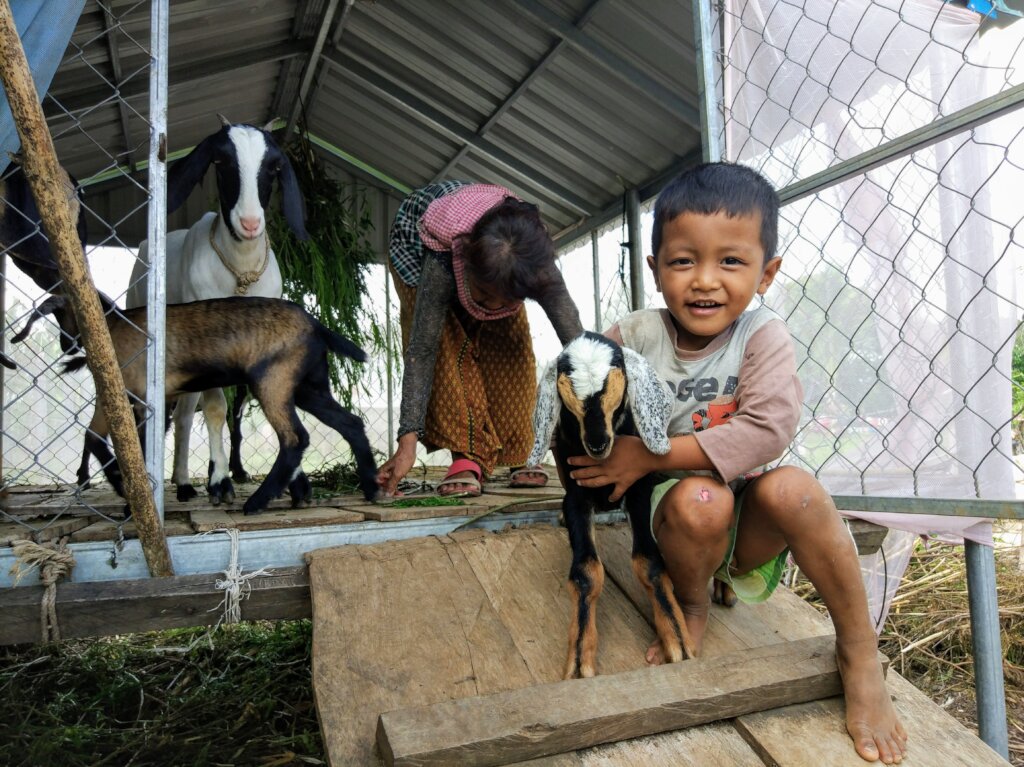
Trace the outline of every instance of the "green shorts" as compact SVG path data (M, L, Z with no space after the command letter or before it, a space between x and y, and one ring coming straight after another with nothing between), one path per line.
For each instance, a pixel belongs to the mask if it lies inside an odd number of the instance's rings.
M733 523L729 530L729 543L723 562L715 572L713 577L731 586L739 599L748 604L754 604L766 601L777 587L781 580L788 555L788 548L772 559L746 573L740 574L735 573L734 554L738 524L744 495L749 482L744 482L739 488L734 490L734 514ZM652 490L650 520L652 536L656 539L653 528L654 513L664 496L679 480L669 479L660 483Z

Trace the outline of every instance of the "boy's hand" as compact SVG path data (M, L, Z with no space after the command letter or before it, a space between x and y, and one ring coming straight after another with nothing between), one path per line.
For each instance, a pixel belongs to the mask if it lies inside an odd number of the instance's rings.
M632 436L618 436L608 457L601 462L586 455L570 457L566 460L570 466L575 467L569 474L581 487L594 488L615 485L609 500L616 503L634 482L651 471L650 462L652 456L640 438Z

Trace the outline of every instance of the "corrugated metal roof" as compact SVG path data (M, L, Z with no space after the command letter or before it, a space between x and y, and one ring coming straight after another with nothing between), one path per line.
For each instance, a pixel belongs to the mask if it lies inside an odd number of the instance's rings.
M500 183L539 205L553 232L566 234L621 207L622 192L634 186L649 194L675 169L692 160L700 145L690 2L658 0L357 0L346 14L346 0L175 0L170 6L168 151L186 150L218 127L218 111L232 120L262 124L278 116L287 122L298 102L306 67L316 67L302 102L309 128L332 166L399 199L403 191L445 176ZM89 0L45 104L62 162L79 178L88 178L147 158L149 3L117 0L102 5ZM87 203L101 218L117 220L143 200L135 182L121 176L87 187ZM118 227L119 239L132 245L144 235L144 217L136 215ZM186 224L193 210L169 221L171 228ZM325 41L316 62L311 57L319 34Z

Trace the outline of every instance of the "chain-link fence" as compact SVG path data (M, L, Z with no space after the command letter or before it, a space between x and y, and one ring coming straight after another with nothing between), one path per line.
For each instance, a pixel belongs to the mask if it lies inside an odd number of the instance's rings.
M808 411L787 461L809 467L836 493L1006 497L1023 475L1012 457L1011 423L1021 420L1022 385L1011 378L1012 345L1022 319L1022 265L1017 196L1024 180L1024 112L1017 110L934 142L923 136L919 147L834 183L823 177L817 189L792 191L843 163L855 163L885 145L1021 83L1023 23L984 28L978 15L958 6L926 0L855 3L728 1L715 10L715 87L723 105L721 135L726 157L758 167L783 192L782 273L766 300L787 319L796 339ZM89 262L100 289L122 304L136 253L117 234L123 222L89 207L93 192L113 177L130 179L136 217L146 211L145 148L148 138L149 2L119 7L90 2L43 104L66 165L86 184L86 216L90 231ZM53 323L40 323L22 345L7 348L20 369L3 373L3 473L13 498L19 487L67 487L74 481L93 400L91 375L59 375L59 339ZM602 330L631 310L625 216L564 249L559 262L586 327ZM366 274L372 323L387 332L391 349L368 362L353 402L378 453L390 455L398 418L401 366L395 344L397 303L382 265ZM242 464L254 475L266 473L277 452L276 438L254 405L243 420ZM9 264L5 288L6 339L19 329L45 293ZM303 418L312 438L303 466L311 471L348 460L347 444L313 419ZM532 305L531 316L539 365L558 353L557 341L545 317ZM202 418L195 419L189 472L199 481L207 472L208 442ZM641 206L641 251L650 250L650 199ZM1 513L6 524L52 525L17 518L15 500ZM648 270L644 270L645 305L661 305ZM381 240L390 222L382 214L374 224ZM449 456L420 454L426 463L445 463ZM83 499L65 500L70 513Z
M2 450L4 501L0 509L0 526L6 541L29 534L43 538L58 538L99 519L121 525L121 504L98 504L75 490L75 479L83 454L83 440L95 406L94 384L88 371L64 375L62 354L70 337L49 320L38 323L23 342L11 345L8 340L23 327L50 292L60 293L56 269L38 222L26 205L27 185L16 159L4 170L0 208L4 223L0 254L4 255L4 338L17 369L3 371ZM70 22L79 21L42 105L54 141L61 147L60 159L74 182L86 184L118 178L129 184L124 196L133 199L121 216L145 215L149 195L144 175L136 174L146 163L150 134L148 98L151 63L149 1L130 4L93 3L78 17L82 3L69 3ZM109 280L98 279L100 289L120 305L133 262L118 234L119 223L90 208L80 191L80 235L90 232L86 253L94 271L123 270L122 286L114 288ZM103 476L94 459L88 473L95 477ZM35 19L44 26L57 22L53 19Z
M1024 187L1024 109L1016 108L964 130L938 135L943 120L1024 82L1024 21L1001 28L966 8L933 1L854 3L729 0L720 6L713 39L722 43L715 83L724 105L721 136L726 158L758 167L783 193L780 244L784 269L765 301L786 318L796 340L808 414L786 460L812 469L834 493L1010 498L1023 473L1012 457L1011 423L1021 418L1021 382L1012 380L1011 353L1024 309L1024 283L1019 190ZM880 163L870 155L911 133L914 138L903 153ZM840 184L826 175L843 162L854 168ZM794 193L808 179L818 184Z

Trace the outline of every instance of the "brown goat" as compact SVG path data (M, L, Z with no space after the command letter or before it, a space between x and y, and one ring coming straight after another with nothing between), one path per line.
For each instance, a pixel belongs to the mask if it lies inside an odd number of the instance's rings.
M361 491L369 501L377 495L376 467L362 421L344 408L331 396L326 355L329 351L365 362L365 352L343 337L326 328L299 305L279 299L233 297L166 306L165 396L168 402L185 393L243 384L249 386L279 439L279 454L266 478L242 507L246 515L262 510L288 487L294 506L310 500L310 483L301 470L301 458L310 438L295 412L296 406L339 432L352 447ZM109 311L107 321L128 392L132 396L137 422L143 423L146 394L146 308ZM102 463L105 475L118 493L123 496L121 474L107 444L108 424L102 409L98 405L86 435L86 449ZM36 318L62 308L65 298L57 296L44 301L25 328L13 340L22 340ZM81 356L65 363L65 371L81 369L86 362Z

